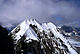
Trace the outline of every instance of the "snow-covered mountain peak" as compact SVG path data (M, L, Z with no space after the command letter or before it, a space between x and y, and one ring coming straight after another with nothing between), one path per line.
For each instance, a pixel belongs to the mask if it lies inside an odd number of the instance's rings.
M41 25L35 20L31 20L33 19L29 20L28 19L26 20L25 20L15 28L13 29L9 35L11 35L11 36L13 39L15 44L18 44L20 40L21 41L23 39L21 39L24 35L25 37L24 42L27 43L31 42L31 40L34 40L39 42L41 47L45 48L44 49L44 51L43 49L44 53L46 52L46 54L48 53L48 54L52 53L53 54L77 54L77 53L73 48L71 44L70 45L69 41L67 41L65 37L57 31L57 30L56 26L52 23L51 22L47 23L42 23L42 25ZM50 52L45 51L47 50L51 51Z

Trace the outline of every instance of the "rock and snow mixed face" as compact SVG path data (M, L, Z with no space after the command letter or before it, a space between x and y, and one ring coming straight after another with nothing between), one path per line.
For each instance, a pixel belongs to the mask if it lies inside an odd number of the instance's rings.
M26 37L25 41L26 40L29 40L29 41L25 42L28 43L29 43L30 40L31 39L32 40L38 40L36 41L40 42L41 46L42 49L46 49L44 50L46 53L47 54L52 54L50 53L55 54L77 54L77 53L73 48L69 42L70 41L67 41L65 37L57 31L56 27L53 23L49 22L51 23L44 23L41 25L35 20L26 20L24 21L20 24L14 29L13 29L9 35L11 35L13 37L15 44L17 44L19 40L20 40L23 35L27 36ZM50 52L47 52L48 51Z

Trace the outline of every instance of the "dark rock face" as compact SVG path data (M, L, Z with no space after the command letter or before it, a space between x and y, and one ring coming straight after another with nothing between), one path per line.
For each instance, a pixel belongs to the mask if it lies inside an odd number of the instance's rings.
M1 26L0 27L0 54L15 54L12 52L14 52L13 48L14 50L13 46L13 43L12 38L8 36L8 31L4 28Z
M29 54L28 53L36 54L40 54L40 43L35 40L31 40L32 42L27 43L23 42L22 45L22 49L24 50L23 54L27 54L25 53Z

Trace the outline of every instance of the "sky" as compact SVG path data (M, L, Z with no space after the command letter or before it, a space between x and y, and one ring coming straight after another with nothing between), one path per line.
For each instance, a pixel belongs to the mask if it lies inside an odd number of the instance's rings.
M35 19L41 23L48 22L46 23L51 22L57 25L57 26L66 25L75 26L79 26L80 28L80 0L0 0L0 24L4 27L5 27L9 28L18 24L22 22L23 20L28 19Z

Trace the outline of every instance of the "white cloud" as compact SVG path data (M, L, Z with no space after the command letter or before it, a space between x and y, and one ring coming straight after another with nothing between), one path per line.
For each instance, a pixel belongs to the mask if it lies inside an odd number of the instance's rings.
M62 1L57 2L59 1L56 2L56 0L52 1L54 0L6 0L8 1L4 0L0 0L0 22L4 24L6 24L5 27L7 24L11 23L9 24L18 24L25 19L27 18L31 19L29 18L34 18L38 20L39 21L40 19L40 22L50 22L48 21L56 22L56 24L62 23L60 24L68 23L69 22L70 23L72 21L76 21L74 20L78 21L80 16L79 14L80 14L79 8L80 10L79 6L78 8L77 5L74 3L72 2ZM56 15L63 17L63 21L57 21L54 16L58 16Z

